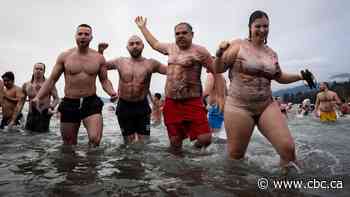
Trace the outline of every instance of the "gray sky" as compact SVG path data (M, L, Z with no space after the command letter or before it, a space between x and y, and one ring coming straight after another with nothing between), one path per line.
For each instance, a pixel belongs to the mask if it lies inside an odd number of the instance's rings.
M191 23L195 31L194 43L205 46L213 55L220 41L248 37L248 20L251 13L258 9L268 12L270 19L270 32L268 40L268 44L278 53L281 66L284 71L297 72L306 66L314 72L319 80L327 80L331 75L350 71L349 66L350 36L350 26L348 26L350 1L344 0L296 0L292 1L270 0L261 1L257 0L222 0L208 1L200 0L196 1L182 0L171 1L167 0L124 0L98 0L94 1L82 0L33 0L29 1L19 0L2 0L0 10L1 23L0 50L0 73L10 70L16 74L16 84L21 85L31 77L33 64L37 62L44 62L47 66L46 77L50 73L58 54L67 49L75 46L74 35L76 26L82 23L89 23L93 28L93 40L90 47L95 48L99 42L104 41L111 44L105 53L106 60L116 57L129 55L126 49L126 41L133 33L142 36L133 21L136 16L140 15L148 17L148 27L161 42L174 42L173 28L175 24L185 21ZM151 91L163 92L166 77L154 73L151 85ZM149 45L145 43L144 56L154 58L166 63L168 58L150 49ZM109 77L116 88L118 78L116 71L109 71ZM63 75L57 83L60 96L63 96ZM286 88L292 85L278 85L273 82L273 89ZM98 82L98 95L106 96ZM298 82L293 85L299 85L303 82Z

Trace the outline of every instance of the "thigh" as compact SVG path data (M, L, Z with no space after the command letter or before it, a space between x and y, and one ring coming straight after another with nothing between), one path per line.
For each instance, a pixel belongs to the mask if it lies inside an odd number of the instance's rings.
M146 114L142 116L141 116L137 118L136 118L135 122L136 130L137 133L143 135L148 135L149 137L150 133L150 114Z
M102 115L100 114L93 114L83 119L83 123L87 131L89 138L94 137L100 137L102 136L103 124Z
M225 106L224 117L224 122L227 136L228 146L229 151L231 156L235 158L239 158L244 156L246 150L252 134L255 124L253 119L251 113L243 109L237 107L231 106Z
M79 123L75 123L61 122L60 125L61 133L64 144L74 145L77 144L77 138L78 132L80 125L80 121Z
M293 139L289 130L286 119L283 114L282 114L278 105L276 102L272 102L264 111L261 115L259 120L258 127L260 131L270 142L277 150L279 152L285 145L294 144Z

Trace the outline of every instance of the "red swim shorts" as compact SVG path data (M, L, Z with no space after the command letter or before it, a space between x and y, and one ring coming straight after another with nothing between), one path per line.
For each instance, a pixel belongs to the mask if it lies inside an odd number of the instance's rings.
M173 136L178 136L184 139L189 137L191 141L196 139L200 135L210 133L206 111L202 101L201 97L193 98L177 100L169 98L165 98L165 104L163 109L164 121L168 131L169 139Z

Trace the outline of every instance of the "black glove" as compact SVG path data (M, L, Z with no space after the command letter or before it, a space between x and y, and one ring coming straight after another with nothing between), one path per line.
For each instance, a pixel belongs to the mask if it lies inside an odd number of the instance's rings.
M313 74L307 69L304 70L306 71L302 70L301 73L301 74L303 78L307 83L310 89L317 88L316 85L317 83L315 78Z

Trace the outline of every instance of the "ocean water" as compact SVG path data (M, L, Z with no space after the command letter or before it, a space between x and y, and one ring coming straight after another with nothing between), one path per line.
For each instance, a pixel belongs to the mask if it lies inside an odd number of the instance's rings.
M145 144L123 145L122 138L116 116L106 105L103 112L104 120L104 131L101 145L96 148L88 148L86 130L81 126L77 146L63 146L59 130L59 119L52 118L49 133L32 133L21 129L13 130L0 130L0 197L25 197L29 196L42 197L89 197L150 196L154 197L163 196L227 197L238 196L325 196L350 196L350 117L342 118L336 123L321 123L313 117L297 117L290 114L288 122L296 144L297 154L300 165L300 170L293 169L286 177L279 168L279 157L271 145L259 132L255 129L244 160L234 161L227 157L226 144L226 135L224 130L214 134L213 143L206 151L194 150L187 139L184 144L184 155L176 156L168 152L169 143L165 127L161 125L151 128L151 140ZM297 180L330 181L337 181L336 188L322 188L280 189L273 186L272 181L281 179L288 180ZM265 190L259 189L257 181L263 177L269 180L269 188Z

